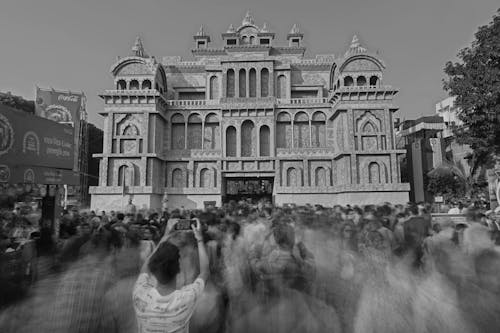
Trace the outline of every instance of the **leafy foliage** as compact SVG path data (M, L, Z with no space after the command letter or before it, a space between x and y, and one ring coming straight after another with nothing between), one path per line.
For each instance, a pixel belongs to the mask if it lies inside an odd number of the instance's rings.
M458 143L467 144L472 148L471 160L473 167L472 173L481 165L485 166L493 162L494 158L500 154L500 9L488 25L479 27L471 46L461 50L458 55L460 62L447 62L444 70L448 77L444 82L444 88L451 95L456 97L455 105L461 109L458 116L464 125L456 127L454 130Z
M16 96L9 93L4 93L0 92L0 104L6 105L14 108L20 110L31 113L35 113L35 108L34 101L29 101L19 96Z
M466 193L466 186L465 182L456 175L449 173L450 174L445 174L427 177L425 181L426 190L431 194L435 196L438 195L442 196L447 201L454 201L462 199Z

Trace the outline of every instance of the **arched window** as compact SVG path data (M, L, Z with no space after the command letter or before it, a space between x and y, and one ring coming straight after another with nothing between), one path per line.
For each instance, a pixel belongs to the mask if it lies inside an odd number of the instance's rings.
M197 114L192 114L188 119L188 128L187 132L188 134L187 139L188 149L202 149L202 121L201 117Z
M371 76L370 79L370 86L377 86L378 84L379 79L378 78L377 76Z
M354 85L354 82L352 77L350 76L346 76L344 79L344 86L349 87Z
M118 80L117 83L117 89L120 90L124 90L128 89L126 87L126 81L124 80Z
M283 99L287 97L287 92L286 94L287 89L286 84L286 79L285 75L279 75L277 79L277 98L279 98Z
M237 147L236 128L233 126L229 126L226 130L226 156L231 157L236 157L237 151Z
M365 86L367 83L366 77L364 76L360 76L358 77L356 82L357 86Z
M250 120L246 120L242 123L241 130L241 155L242 157L246 157L255 156L254 151L255 151L254 142L254 123Z
M256 70L253 68L251 68L249 72L249 97L256 97Z
M131 82L130 80L129 89L132 90L138 90L139 88L139 82L136 80L132 80Z
M264 125L260 127L259 140L260 138L260 156L270 156L270 130L268 126Z
M228 69L227 74L227 85L226 96L229 98L235 97L235 73L233 69Z
M209 86L210 84L210 97L209 95L210 100L214 100L219 98L219 89L218 80L217 76L211 76L210 79Z
M377 184L381 183L381 179L380 168L379 164L375 162L371 162L369 165L369 183L373 184Z
M178 113L172 116L171 121L171 145L172 149L185 149L185 123L184 116Z
M308 115L304 112L299 112L295 115L294 122L294 134L293 132L294 140L294 147L300 148L309 147L310 145L309 121Z
M122 135L125 136L137 136L139 135L139 131L137 127L133 124L128 124L124 129Z
M204 137L203 141L204 149L216 149L220 147L220 132L219 121L217 115L211 112L205 119L205 124Z
M210 187L210 172L208 168L203 168L200 172L200 187L202 188L206 188Z
M269 95L269 71L267 68L263 68L261 71L261 97L268 97Z
M119 167L118 172L118 186L130 186L130 178L129 169L127 165L123 165Z
M246 35L242 37L242 44L246 45L247 43L248 45L248 35L247 37Z
M277 131L276 136L276 146L279 148L292 148L292 128L290 115L286 112L282 112L278 114L277 118L276 131Z
M315 171L315 186L318 187L323 187L328 185L327 182L326 172L325 168L321 167L317 167Z
M185 180L182 170L179 168L177 168L173 170L172 175L172 181L171 183L173 188L181 188L186 187L186 178Z
M312 147L326 147L326 117L324 113L320 111L318 111L313 114L311 124Z
M250 36L249 41L250 44L253 45L255 44L255 37L254 36Z
M244 69L240 69L239 74L239 97L246 97L246 70Z
M142 83L142 89L151 89L152 85L151 81L147 79L145 79Z

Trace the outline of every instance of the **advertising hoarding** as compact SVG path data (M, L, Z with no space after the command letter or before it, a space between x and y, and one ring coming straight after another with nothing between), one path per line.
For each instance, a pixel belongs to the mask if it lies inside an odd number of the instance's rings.
M74 168L74 129L68 125L61 124L14 109L4 105L0 105L0 165L7 165L34 166L50 168L66 169L71 170Z
M59 91L51 89L44 89L37 87L36 91L35 112L37 116L49 119L56 122L63 123L73 123L75 128L78 128L78 124L80 117L83 95L82 93L76 93Z

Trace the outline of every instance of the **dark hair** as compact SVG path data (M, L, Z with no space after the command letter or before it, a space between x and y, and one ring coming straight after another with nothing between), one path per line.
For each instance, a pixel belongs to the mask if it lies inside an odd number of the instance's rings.
M274 229L273 233L275 240L278 245L279 246L283 248L293 249L295 242L295 233L293 228L291 225L283 223L278 223Z
M411 213L413 215L418 215L419 211L418 210L418 206L414 204L410 204L412 205L409 205L407 209L409 213Z
M117 220L122 221L124 219L125 215L122 213L118 213L116 216Z
M153 255L152 255L148 264L148 268L155 277L160 284L166 284L172 281L180 271L180 264L179 262L180 256L178 247L171 243L167 241L160 244L158 248Z

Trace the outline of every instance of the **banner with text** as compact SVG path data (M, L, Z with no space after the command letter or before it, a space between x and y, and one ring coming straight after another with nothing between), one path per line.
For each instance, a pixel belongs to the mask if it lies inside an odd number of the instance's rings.
M70 125L61 124L14 109L4 105L0 105L0 165L7 164L29 166L36 166L72 170L74 167L74 130Z
M78 173L71 170L33 166L13 165L9 163L5 164L0 164L0 183L9 183L13 184L17 183L34 184L57 184L78 185L80 179Z
M35 112L38 116L58 122L69 122L73 123L75 128L79 128L77 126L80 119L80 115L83 95L82 93L77 93L58 91L51 89L42 89L37 87L36 92Z

